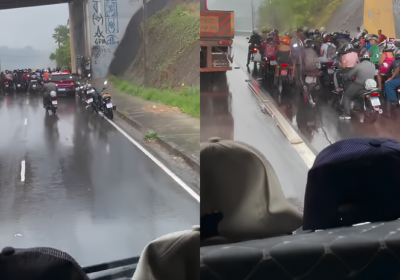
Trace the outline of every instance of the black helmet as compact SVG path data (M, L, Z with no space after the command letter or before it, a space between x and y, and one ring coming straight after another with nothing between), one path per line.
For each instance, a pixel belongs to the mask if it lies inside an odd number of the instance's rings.
M304 40L304 47L306 48L310 48L314 47L314 41L311 39L308 39Z
M355 47L353 48L357 48L361 47L361 43L360 40L356 39L358 38L354 38L351 40L351 44Z
M363 61L370 61L371 57L370 59L370 56L368 52L365 52L360 59L361 63Z
M354 51L354 46L352 44L348 43L347 43L343 45L339 48L338 53L341 54L346 54L351 52Z

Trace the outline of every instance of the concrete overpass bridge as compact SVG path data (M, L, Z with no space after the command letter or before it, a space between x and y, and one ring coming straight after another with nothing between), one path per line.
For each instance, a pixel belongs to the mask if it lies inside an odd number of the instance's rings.
M71 58L71 66L74 72L76 68L76 56L83 56L90 59L92 68L92 74L93 78L105 78L112 68L111 74L121 74L133 59L139 49L140 40L139 35L139 29L143 19L143 0L29 0L0 0L0 9L10 9L31 7L57 4L68 3L70 28ZM185 0L147 0L148 5L147 16L150 17L157 12L163 9L173 2L181 2Z

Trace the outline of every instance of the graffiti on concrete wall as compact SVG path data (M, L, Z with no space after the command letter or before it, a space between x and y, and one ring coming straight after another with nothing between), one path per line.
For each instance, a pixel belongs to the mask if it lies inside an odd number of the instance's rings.
M92 15L90 30L91 38L92 74L94 78L103 78L107 76L109 66L113 58L114 53L120 43L120 38L123 38L127 26L133 14L141 8L142 4L142 0L129 0L125 1L111 0L88 0L89 15Z

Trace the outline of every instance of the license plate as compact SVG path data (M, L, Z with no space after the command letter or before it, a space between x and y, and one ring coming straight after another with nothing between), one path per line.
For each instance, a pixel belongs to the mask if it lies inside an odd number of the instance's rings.
M213 67L229 67L229 62L226 60L213 60Z
M53 106L54 105L57 105L59 103L56 101L52 101Z
M288 72L288 70L281 70L281 76L287 76Z
M306 77L305 82L309 84L311 84L316 83L316 77Z
M6 85L6 87L9 87L9 85Z
M277 65L277 61L275 60L273 60L269 62L271 63L269 64L273 65Z
M372 97L370 98L372 106L379 106L381 105L380 101L378 97Z
M93 98L91 98L87 100L87 103L89 103L93 102Z
M21 87L20 83L19 85L18 83L18 87Z
M36 85L32 85L33 88L36 88Z
M261 55L258 51L257 54L254 55L254 57L253 61L256 62L261 62L262 58L261 60Z
M65 91L65 88L58 88L59 91Z
M108 108L112 108L113 107L112 103L107 103L106 106Z
M330 68L328 68L328 74L334 74L334 70Z
M378 75L379 70L377 68L375 71L375 75Z

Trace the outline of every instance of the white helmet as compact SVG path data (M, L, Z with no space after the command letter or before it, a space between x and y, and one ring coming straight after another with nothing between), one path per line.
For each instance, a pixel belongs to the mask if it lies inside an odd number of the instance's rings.
M56 97L56 92L55 91L51 91L50 94L51 97Z
M319 31L322 33L322 32L326 32L326 28L325 27L321 27Z

